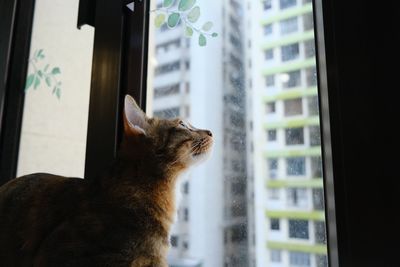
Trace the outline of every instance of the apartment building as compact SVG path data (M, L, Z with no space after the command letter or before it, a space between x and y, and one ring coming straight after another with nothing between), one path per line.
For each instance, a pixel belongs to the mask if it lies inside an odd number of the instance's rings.
M249 170L249 199L254 201L249 207L250 214L249 231L253 246L250 246L250 266L286 267L290 266L313 267L327 267L327 255L324 210L318 100L312 5L311 1L297 0L266 0L264 1L247 1L246 7L247 43L246 53L247 69L246 83L248 95L248 146Z

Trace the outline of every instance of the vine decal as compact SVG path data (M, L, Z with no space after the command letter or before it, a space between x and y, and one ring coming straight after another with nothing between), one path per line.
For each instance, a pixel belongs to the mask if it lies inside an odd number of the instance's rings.
M198 42L200 46L206 46L207 42L207 37L216 37L219 35L215 32L212 32L213 23L209 21L205 23L200 27L198 27L194 24L198 22L201 14L200 6L196 5L196 0L179 0L179 4L175 5L176 0L163 0L162 7L151 11L157 13L155 20L155 25L158 29L165 24L170 28L175 28L180 22L184 23L185 36L191 38L196 32L198 35Z
M62 83L57 78L58 75L62 73L59 67L52 67L48 64L44 64L43 61L45 59L45 55L42 48L34 52L33 57L29 61L29 63L32 67L33 73L28 74L26 82L25 90L26 92L29 88L33 88L35 90L41 86L42 84L46 84L48 88L52 89L52 94L56 96L59 100L61 97L61 87Z

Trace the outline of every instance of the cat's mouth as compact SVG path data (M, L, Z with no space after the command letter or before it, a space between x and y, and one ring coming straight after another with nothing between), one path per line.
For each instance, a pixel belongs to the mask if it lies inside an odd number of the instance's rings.
M211 138L206 138L204 139L198 143L194 150L193 149L192 156L195 158L199 157L206 154L211 150L213 143L213 139Z

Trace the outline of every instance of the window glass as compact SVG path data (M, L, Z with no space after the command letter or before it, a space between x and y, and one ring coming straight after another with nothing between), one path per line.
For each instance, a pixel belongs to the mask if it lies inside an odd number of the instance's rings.
M281 21L280 24L280 31L282 35L288 34L291 33L298 31L298 17L291 17L293 18L286 19Z
M83 177L85 164L86 144L92 61L94 38L94 29L89 26L84 26L79 30L76 25L78 14L79 0L62 1L58 0L50 1L36 1L35 6L27 78L19 152L17 176L33 173L42 172L75 177Z
M193 260L203 267L288 267L293 266L328 267L326 260L327 249L321 238L314 235L326 235L320 225L325 223L324 216L320 126L313 26L312 3L308 0L234 0L224 1L206 0L198 1L187 11L179 11L179 22L175 28L164 23L157 29L154 22L158 14L165 14L165 22L181 4L195 1L176 0L172 6L164 7L170 1L152 0L151 25L149 56L147 114L168 118L180 116L198 128L210 129L215 137L213 152L209 160L193 168L188 172L189 190L185 190L185 182L180 185L185 193L179 203L180 219L173 225L171 234L179 238L180 244L169 251L170 262ZM307 249L308 253L301 253L298 248ZM189 220L184 221L186 207ZM187 248L182 247L185 240L189 243ZM190 17L195 23L188 20L189 12L193 12Z

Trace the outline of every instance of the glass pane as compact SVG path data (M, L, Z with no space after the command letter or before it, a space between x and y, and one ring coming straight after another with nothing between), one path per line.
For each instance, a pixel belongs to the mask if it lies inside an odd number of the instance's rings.
M216 141L211 159L189 171L188 181L181 184L182 198L178 205L179 220L173 225L169 258L170 266L237 267L327 267L326 229L325 224L320 129L312 5L311 1L291 0L234 0L224 1L204 0L190 6L193 1L182 0L170 1L153 0L151 38L149 61L148 113L166 118L179 116L191 122L194 126L211 130ZM177 11L180 19L176 27L168 27L169 16ZM208 20L214 24L210 30L204 30L203 26ZM190 5L187 11L178 10L180 5Z
M84 25L81 30L76 28L79 0L64 1L60 0L47 1L43 0L37 0L35 6L32 38L27 81L18 166L17 176L37 172L46 172L68 176L82 177L84 173L88 112L91 76L92 53L94 36L94 28Z

